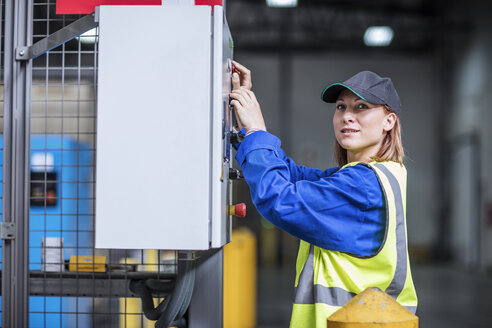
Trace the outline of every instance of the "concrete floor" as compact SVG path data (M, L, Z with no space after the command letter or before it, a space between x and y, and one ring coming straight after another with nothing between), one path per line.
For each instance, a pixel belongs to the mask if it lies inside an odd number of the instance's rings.
M419 300L418 314L420 323L419 328L438 328L442 327L451 328L492 328L492 278L478 273L471 273L452 266L426 265L412 265L414 282ZM290 318L293 295L294 268L285 269L260 269L258 279L258 328L267 328L288 327Z

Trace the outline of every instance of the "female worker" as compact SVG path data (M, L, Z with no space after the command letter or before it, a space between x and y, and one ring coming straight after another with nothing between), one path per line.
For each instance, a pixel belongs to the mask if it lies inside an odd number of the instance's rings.
M265 219L301 240L297 260L295 285L296 291L290 327L326 327L326 319L355 295L369 287L379 287L412 312L416 311L417 299L410 271L407 248L405 215L406 201L406 170L403 164L404 155L401 139L399 114L401 110L400 100L391 80L368 71L360 72L343 83L330 84L322 93L322 100L328 103L335 103L333 126L336 139L335 154L339 166L324 171L296 165L280 147L280 140L267 132L260 107L253 92L250 70L235 62L236 70L232 78L233 90L230 96L238 123L247 133L235 156L248 183L254 204Z

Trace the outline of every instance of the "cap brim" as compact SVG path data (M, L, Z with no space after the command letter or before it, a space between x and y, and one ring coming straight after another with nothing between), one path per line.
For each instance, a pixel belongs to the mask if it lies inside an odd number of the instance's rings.
M344 84L340 83L334 83L325 88L325 90L323 91L321 96L322 100L328 103L335 103L337 100L339 95L343 90L347 89L349 90L365 101L369 101L362 96L357 92L350 87Z

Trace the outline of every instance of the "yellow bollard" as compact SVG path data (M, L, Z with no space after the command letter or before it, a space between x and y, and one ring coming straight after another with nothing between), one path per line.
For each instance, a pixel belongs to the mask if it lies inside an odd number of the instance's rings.
M253 233L246 228L240 228L232 232L232 241L224 247L223 300L223 328L251 328L256 326L256 239Z
M390 296L379 289L374 288L368 288L356 296L328 318L327 328L380 328L384 327L391 328L418 328L418 317L414 315Z

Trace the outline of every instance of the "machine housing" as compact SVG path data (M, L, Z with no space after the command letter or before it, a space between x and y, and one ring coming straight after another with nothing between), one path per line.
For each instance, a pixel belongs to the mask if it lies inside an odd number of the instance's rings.
M231 123L229 100L233 44L222 6L100 6L99 11L99 56L98 71L95 247L100 248L202 250L220 247L230 241L231 231L230 217L227 210L231 200L231 183L228 178L231 165L231 152L229 138Z

